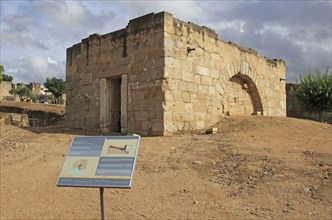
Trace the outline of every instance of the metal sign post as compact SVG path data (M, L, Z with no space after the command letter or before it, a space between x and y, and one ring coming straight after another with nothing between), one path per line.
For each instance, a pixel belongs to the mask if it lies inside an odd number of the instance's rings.
M101 220L104 220L104 197L103 196L104 192L104 188L100 188L100 200L101 214Z
M57 186L78 187L92 187L100 189L100 197L101 219L104 220L104 188L131 188L131 185L137 157L140 136L136 135L137 136L76 136L73 140L62 168L57 181Z

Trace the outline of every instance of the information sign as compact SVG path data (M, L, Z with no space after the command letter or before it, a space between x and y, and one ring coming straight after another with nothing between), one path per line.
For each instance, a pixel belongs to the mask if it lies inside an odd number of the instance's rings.
M130 188L134 171L140 138L140 136L76 136L73 140L62 168L57 181L57 186L95 187L102 188Z

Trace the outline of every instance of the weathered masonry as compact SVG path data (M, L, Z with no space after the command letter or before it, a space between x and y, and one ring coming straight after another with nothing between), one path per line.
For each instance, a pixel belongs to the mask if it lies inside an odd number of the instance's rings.
M237 114L256 115L286 116L285 72L285 61L259 57L256 51L244 48L232 43L219 40L215 31L189 22L184 22L173 17L170 13L162 12L157 14L149 14L129 21L127 28L103 35L93 34L67 50L67 67L66 71L67 89L66 122L68 127L107 132L137 133L149 135L164 135L177 132L207 128L218 121L221 116L228 114L233 115Z

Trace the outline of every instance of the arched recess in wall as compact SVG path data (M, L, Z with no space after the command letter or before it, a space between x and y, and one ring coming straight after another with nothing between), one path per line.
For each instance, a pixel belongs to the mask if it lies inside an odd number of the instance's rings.
M239 73L228 79L232 82L240 84L243 90L247 92L250 98L253 110L252 114L257 115L257 114L261 114L263 113L263 109L260 96L258 92L257 88L255 84L249 76Z
M217 89L221 95L226 96L228 92L226 89L231 83L235 83L242 87L248 94L250 98L252 106L252 110L251 114L256 115L254 114L259 114L263 115L263 107L261 99L257 85L257 81L258 77L255 71L255 68L248 63L244 61L234 61L234 62L227 64L223 70L222 69L221 79L219 84L217 84Z

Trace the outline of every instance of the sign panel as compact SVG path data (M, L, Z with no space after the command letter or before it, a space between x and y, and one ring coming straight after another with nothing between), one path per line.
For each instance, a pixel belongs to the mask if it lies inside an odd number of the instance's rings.
M102 188L112 187L119 188L130 188L134 171L140 138L140 136L76 136L73 140L63 166L57 181L57 186L97 187Z

